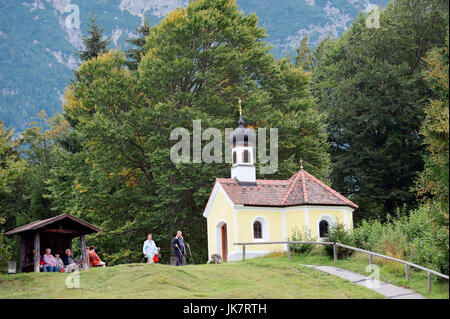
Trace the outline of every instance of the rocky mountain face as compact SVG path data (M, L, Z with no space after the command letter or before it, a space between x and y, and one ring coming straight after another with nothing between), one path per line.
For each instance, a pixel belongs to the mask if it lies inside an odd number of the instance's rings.
M89 17L93 12L97 17L97 23L105 29L104 34L111 37L111 47L127 48L125 39L136 36L134 29L146 17L152 25L156 24L175 8L187 6L188 0L97 0L93 1L79 0L0 0L0 119L5 121L6 126L21 131L36 117L40 110L45 110L50 117L60 111L64 95L64 89L73 77L72 71L79 63L76 52L84 47L80 36L86 32ZM360 11L364 11L371 5L385 6L388 0L302 0L237 0L238 4L245 13L255 12L259 18L260 25L266 28L268 43L273 46L273 53L277 56L284 56L288 51L293 57L296 49L304 35L309 36L313 45L329 33L334 37L338 36L347 28Z

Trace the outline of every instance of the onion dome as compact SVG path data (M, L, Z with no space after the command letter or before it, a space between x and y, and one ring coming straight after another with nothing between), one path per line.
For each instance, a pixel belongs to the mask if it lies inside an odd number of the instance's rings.
M230 136L230 140L233 146L233 147L240 146L252 146L254 141L255 141L255 136L253 131L245 127L245 122L242 117L241 100L239 99L240 118L238 122L237 122L239 126L231 132Z

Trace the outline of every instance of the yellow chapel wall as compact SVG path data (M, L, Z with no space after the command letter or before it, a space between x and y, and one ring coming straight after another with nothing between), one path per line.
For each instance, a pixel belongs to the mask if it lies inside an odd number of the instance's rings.
M315 240L319 239L319 221L322 219L331 219L335 223L340 223L345 224L346 229L352 229L353 225L352 210L346 207L334 207L321 206L317 207L304 208L305 213L309 222L310 236Z
M220 186L219 188L207 219L208 243L208 258L210 258L212 254L218 253L217 250L217 240L216 228L219 223L223 221L227 223L227 243L228 255L235 249L233 244L235 240L235 231L234 214L234 210L232 206L225 196Z
M253 209L241 208L237 210L238 242L256 242L253 238L253 221L259 217L263 217L267 223L267 234L261 241L281 241L285 240L283 237L283 230L282 209L271 209L257 208ZM265 245L257 244L259 245L250 245L246 246L246 254L252 251L263 253L264 252L281 252L286 249L286 245L279 244ZM238 246L239 252L242 252L242 246ZM263 232L265 231L263 227Z
M306 225L307 227L305 216L305 210L301 208L296 208L294 209L285 209L286 231L286 240L289 240L289 238L292 234L293 231L296 227L299 231L304 232L305 230Z
M353 224L352 209L345 207L335 207L319 206L315 207L307 206L302 207L287 208L284 210L286 225L286 239L289 239L295 228L302 232L309 228L311 239L318 240L319 232L318 224L320 219L328 216L335 222L345 223L347 229L353 229Z

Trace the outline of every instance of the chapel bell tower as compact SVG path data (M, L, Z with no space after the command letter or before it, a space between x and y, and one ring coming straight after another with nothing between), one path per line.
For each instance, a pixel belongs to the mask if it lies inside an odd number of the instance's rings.
M240 118L238 122L239 126L238 128L234 129L230 135L232 146L232 159L231 178L236 178L239 182L252 184L256 183L256 171L253 159L253 146L255 142L255 136L252 130L246 128L245 123L242 117L241 99L239 97L239 104Z

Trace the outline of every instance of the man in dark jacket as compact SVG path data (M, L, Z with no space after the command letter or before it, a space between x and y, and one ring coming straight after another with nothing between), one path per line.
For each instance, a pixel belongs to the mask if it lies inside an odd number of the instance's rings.
M77 260L72 256L71 251L70 249L66 249L65 254L63 257L64 268L66 269L66 272L73 272L81 269L81 268Z
M183 257L186 256L186 252L185 247L189 247L189 245L188 244L184 242L181 231L177 231L177 235L173 238L172 242L172 246L174 250L174 252L177 257L176 267L177 266L184 265L183 261Z

